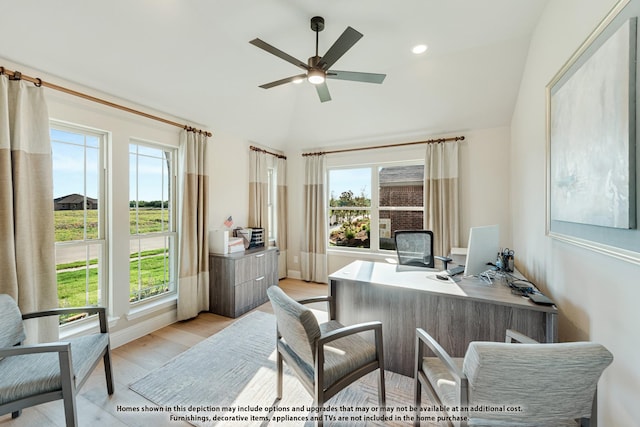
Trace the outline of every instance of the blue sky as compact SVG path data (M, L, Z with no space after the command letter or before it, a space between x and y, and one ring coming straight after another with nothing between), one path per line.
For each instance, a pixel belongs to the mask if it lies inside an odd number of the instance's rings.
M99 182L100 160L99 137L77 133L51 129L51 135L53 163L54 198L76 193L85 194L89 197L97 198ZM139 146L137 171L138 189L138 201L167 200L167 177L166 164L162 157L162 150ZM129 200L136 198L135 191L136 174L130 173L130 179ZM135 156L130 154L130 171L136 171ZM163 189L161 177L164 175L165 184ZM136 145L132 144L130 148L135 150Z
M329 195L338 198L342 192L350 190L354 193L354 196L358 196L364 188L366 198L371 198L371 168L359 168L357 169L336 169L330 170L329 177Z

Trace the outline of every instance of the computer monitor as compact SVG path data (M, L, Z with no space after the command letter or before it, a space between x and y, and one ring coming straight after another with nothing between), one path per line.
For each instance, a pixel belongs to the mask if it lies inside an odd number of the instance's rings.
M489 269L486 263L496 263L497 255L499 251L499 225L490 225L470 228L464 274L466 276L471 276L478 275Z

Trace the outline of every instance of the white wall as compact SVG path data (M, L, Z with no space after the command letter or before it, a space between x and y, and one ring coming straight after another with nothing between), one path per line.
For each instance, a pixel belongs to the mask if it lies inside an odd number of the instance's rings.
M222 228L224 220L231 215L235 226L248 226L249 196L249 142L230 135L215 133L210 140L208 149L210 182L209 219L209 229Z
M460 146L460 191L461 225L459 246L466 247L469 227L482 225L499 224L501 232L501 245L511 247L511 226L509 212L509 127L457 132L451 135L436 135L436 137L465 135L465 139ZM295 262L299 257L300 249L304 236L302 228L303 203L304 161L300 153L288 153L289 217L289 277L299 277L300 264ZM417 159L424 159L424 146L408 146L404 147L371 150L327 155L327 166L338 166ZM365 254L331 249L328 256L328 273L335 271L356 259L384 260L389 254ZM395 140L375 141L379 144L401 143L410 141L400 139ZM396 254L390 254L394 259Z
M545 86L617 2L613 0L597 0L586 2L579 0L549 1L534 34L512 123L511 174L511 207L513 222L513 239L516 250L516 265L550 295L557 302L559 309L559 335L561 341L588 340L600 342L614 354L614 362L605 372L599 384L599 426L636 426L640 417L640 367L638 363L640 351L640 312L637 308L636 295L640 266L625 262L575 246L553 240L545 235Z

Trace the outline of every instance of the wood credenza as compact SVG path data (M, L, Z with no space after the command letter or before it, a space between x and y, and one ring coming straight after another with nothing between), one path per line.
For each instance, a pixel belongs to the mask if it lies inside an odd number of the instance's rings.
M210 253L210 306L209 311L225 316L235 318L260 305L269 300L266 293L267 287L278 284L278 258L279 252L278 248L269 247L228 254L218 254Z

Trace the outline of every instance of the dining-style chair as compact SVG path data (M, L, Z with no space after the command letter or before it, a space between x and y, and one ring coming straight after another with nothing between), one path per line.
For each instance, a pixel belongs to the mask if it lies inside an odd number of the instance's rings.
M86 307L58 309L22 314L13 298L6 294L0 294L0 415L11 413L13 418L20 416L22 409L63 398L66 427L77 427L76 394L102 358L104 362L108 395L114 393L108 328L105 307ZM72 313L99 314L100 332L59 342L28 345L21 344L26 339L23 320Z
M516 331L507 330L505 343L493 342L470 342L464 358L451 358L435 339L419 327L416 331L415 387L414 392L416 412L415 425L419 426L422 389L423 385L432 402L439 406L459 409L442 416L449 421L449 425L462 426L546 427L595 425L597 421L595 414L597 383L603 371L613 360L611 353L602 345L590 342L540 343ZM436 356L424 357L427 348Z
M443 269L446 270L451 258L440 256L434 256L433 252L434 250L434 236L432 231L428 230L398 230L394 232L394 237L398 262L401 265L421 267L434 268L436 259L442 261L444 266Z
M383 354L382 325L380 321L368 322L350 326L344 326L335 320L335 306L332 296L312 298L296 301L284 293L279 286L270 286L267 292L276 317L277 327L276 345L277 355L277 399L281 399L283 394L283 360L291 368L304 387L314 399L314 406L322 408L326 401L350 384L371 372L379 369L378 399L380 409L385 407L385 388ZM304 304L327 302L330 321L319 324L313 312ZM362 337L360 333L374 333L374 345ZM317 425L321 426L323 415L321 409L317 416Z

